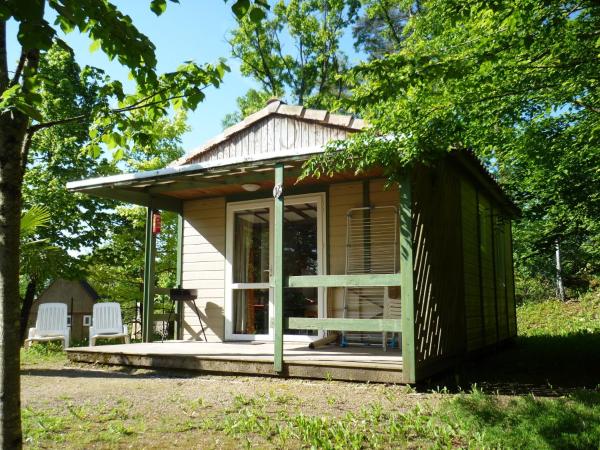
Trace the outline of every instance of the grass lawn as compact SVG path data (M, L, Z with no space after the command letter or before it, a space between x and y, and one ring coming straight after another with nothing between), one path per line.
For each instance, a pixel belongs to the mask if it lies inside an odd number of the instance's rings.
M63 353L39 345L23 353L23 418L26 447L31 448L312 448L536 448L600 448L600 357L600 292L582 297L578 302L563 303L551 301L520 306L518 312L520 338L513 346L492 357L467 363L456 374L416 387L366 384L329 381L286 380L273 378L227 377L75 365L67 361Z

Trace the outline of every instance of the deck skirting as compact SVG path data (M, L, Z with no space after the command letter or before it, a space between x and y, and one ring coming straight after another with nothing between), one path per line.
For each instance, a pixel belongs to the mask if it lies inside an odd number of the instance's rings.
M228 343L170 343L139 344L70 348L67 353L70 361L82 363L115 365L153 369L187 370L210 374L219 374L251 376L278 376L299 378L388 383L402 383L402 358L398 351L384 352L378 348L355 347L342 349L334 346L328 349L309 350L305 345L286 345L283 370L280 374L275 373L273 363L272 344Z

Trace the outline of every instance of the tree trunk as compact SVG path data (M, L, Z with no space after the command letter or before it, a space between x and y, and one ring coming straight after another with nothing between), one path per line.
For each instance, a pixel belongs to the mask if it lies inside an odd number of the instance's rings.
M27 336L27 330L28 320L30 315L34 300L36 290L37 286L37 282L35 279L31 279L27 286L23 304L21 308L19 341L22 346Z
M19 254L21 199L21 192L23 177L21 162L22 146L28 122L28 118L14 110L0 115L0 449L21 449L22 439L20 409L20 345L18 333L19 327L19 310L20 302L18 276L19 272Z

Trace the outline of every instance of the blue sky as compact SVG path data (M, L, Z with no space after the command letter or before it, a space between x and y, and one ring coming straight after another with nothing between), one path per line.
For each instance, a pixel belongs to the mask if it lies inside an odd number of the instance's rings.
M235 27L235 20L229 6L218 0L183 0L180 5L170 3L165 13L160 18L149 10L149 0L114 1L122 12L131 16L136 27L155 43L158 62L158 72L173 71L178 65L188 60L193 60L200 64L210 62L215 62L221 57L229 57L229 47L225 40L227 32ZM236 109L236 98L245 93L247 89L255 85L252 81L241 76L239 69L239 62L229 58L228 63L232 71L227 74L221 88L207 90L207 98L199 106L196 111L189 114L188 120L191 130L183 138L183 146L186 151L190 150L221 131L221 119L228 113ZM133 88L131 82L128 83L128 70L115 61L110 61L100 50L93 53L89 51L91 41L85 36L73 31L64 38L74 50L77 61L81 66L90 65L102 68L114 79L120 80ZM9 61L17 61L19 48L15 39L9 46ZM8 32L9 38L16 36L16 27L14 22Z
M149 10L150 0L113 0L120 10L131 16L136 27L153 41L156 47L159 72L171 71L184 61L193 60L200 64L210 62L215 62L221 57L226 57L231 70L225 77L224 82L219 89L211 89L207 91L207 97L199 106L196 111L189 114L188 120L191 130L183 136L183 147L187 152L222 131L221 121L224 116L236 109L236 98L242 95L250 88L255 86L254 82L241 76L238 61L229 57L229 46L225 41L227 33L235 27L235 20L230 8L230 1L226 4L221 0L182 0L180 5L169 3L166 13L158 17ZM102 68L114 79L118 79L127 84L128 70L115 61L110 61L100 50L90 54L89 47L92 41L74 31L64 38L75 51L76 59L81 66L90 65ZM13 22L8 28L9 46L9 61L17 61L19 48L16 41L16 27ZM358 56L352 51L351 37L347 36L343 41L344 50L354 59Z

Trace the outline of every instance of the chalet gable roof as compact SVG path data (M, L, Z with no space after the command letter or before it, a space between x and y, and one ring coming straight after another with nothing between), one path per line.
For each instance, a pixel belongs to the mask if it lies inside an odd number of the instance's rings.
M243 149L242 136L252 133L254 129L260 133L260 126L271 119L278 118L290 119L296 123L312 124L315 128L314 134L329 134L321 137L322 142L332 139L343 139L349 134L363 129L365 125L364 121L351 115L335 114L325 110L310 109L299 105L289 105L277 99L271 99L264 108L250 115L240 122L226 129L222 133L207 141L181 158L173 162L170 166L176 166L236 156L235 152L249 152L248 147ZM273 123L270 131L265 129L264 134L272 133L270 138L261 137L265 142L260 144L264 147L267 140L271 139L272 149L267 149L267 153L286 149L276 148L282 140L284 132L287 140L288 131L280 128L290 126ZM228 143L240 147L233 150L228 147ZM321 145L321 142L313 142L312 146ZM281 129L281 136L278 135L277 129ZM335 130L332 134L331 130Z

